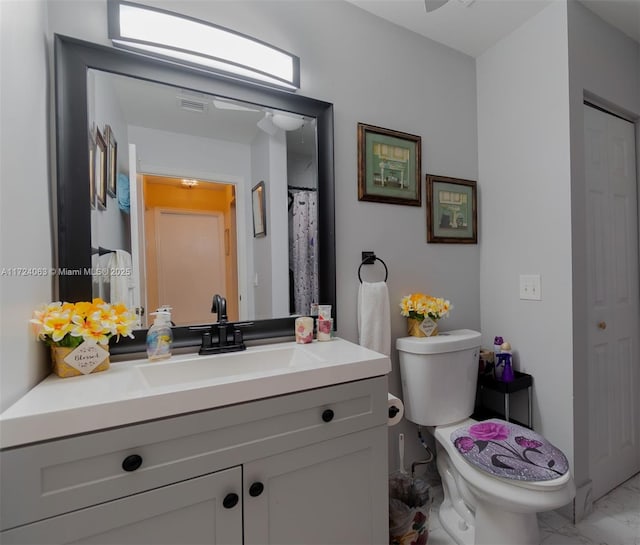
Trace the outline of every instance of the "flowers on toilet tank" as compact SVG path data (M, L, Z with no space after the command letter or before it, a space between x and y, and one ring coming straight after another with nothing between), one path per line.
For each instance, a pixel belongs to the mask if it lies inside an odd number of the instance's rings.
M50 346L74 348L86 341L101 344L108 344L110 338L114 336L118 339L122 336L133 337L132 331L136 322L135 315L124 304L110 304L97 297L90 302L78 302L74 303L62 302L50 303L35 311L30 322L38 339L43 341Z
M435 321L448 316L452 306L449 300L420 293L405 295L400 302L401 314L403 316L419 320L423 320L428 317Z

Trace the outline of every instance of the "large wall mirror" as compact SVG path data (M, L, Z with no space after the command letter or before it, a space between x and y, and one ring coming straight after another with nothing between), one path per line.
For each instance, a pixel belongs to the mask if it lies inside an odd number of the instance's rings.
M67 274L58 275L59 298L73 302L99 296L109 301L123 301L139 312L139 328L133 341L127 340L111 346L114 353L143 351L149 314L162 305L172 306L177 347L198 345L201 332L198 327L215 321L210 302L216 292L226 297L229 319L242 325L247 340L292 336L295 316L309 314L312 303L332 304L335 312L335 269L333 125L332 104L286 92L262 87L139 55L56 35L56 92L58 267Z

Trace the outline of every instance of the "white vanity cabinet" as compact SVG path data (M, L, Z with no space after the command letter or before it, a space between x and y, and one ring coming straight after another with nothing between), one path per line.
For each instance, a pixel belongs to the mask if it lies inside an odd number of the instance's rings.
M0 452L2 483L0 490L0 543L24 543L187 544L191 543L256 544L382 544L388 541L387 478L387 379L383 376L74 436L5 449Z

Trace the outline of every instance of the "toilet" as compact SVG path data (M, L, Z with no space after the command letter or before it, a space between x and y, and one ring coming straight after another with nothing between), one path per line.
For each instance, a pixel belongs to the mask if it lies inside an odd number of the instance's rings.
M396 344L399 355L405 416L408 420L425 427L435 437L437 466L443 485L444 499L439 510L439 519L446 532L460 545L539 545L540 539L536 513L558 508L571 502L575 494L575 487L565 455L540 435L525 427L496 419L478 422L470 418L474 408L481 336L479 332L462 329L442 333L433 337L406 337L397 339Z

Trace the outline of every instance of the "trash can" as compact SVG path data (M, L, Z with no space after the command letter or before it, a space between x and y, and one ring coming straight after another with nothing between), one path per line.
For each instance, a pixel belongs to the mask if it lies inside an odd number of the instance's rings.
M432 502L429 484L425 481L415 477L412 470L412 475L400 472L393 473L390 477L389 484L389 545L426 545L428 540L430 510Z

